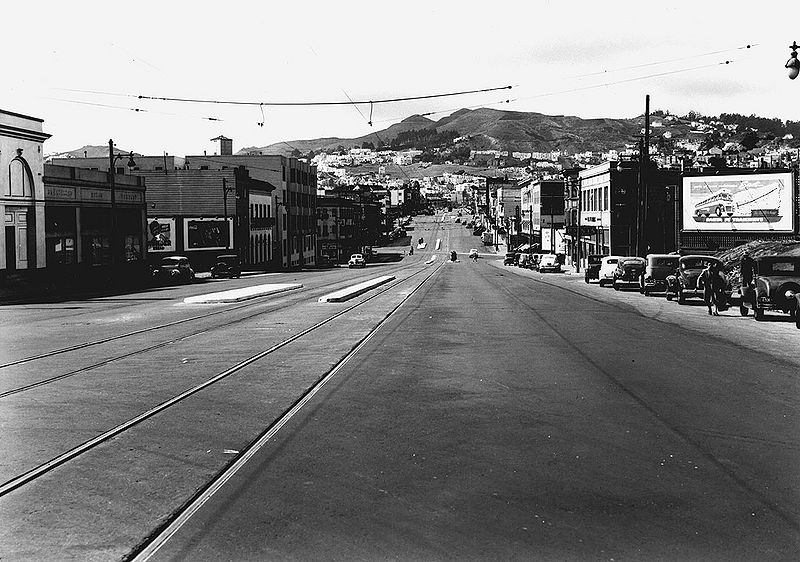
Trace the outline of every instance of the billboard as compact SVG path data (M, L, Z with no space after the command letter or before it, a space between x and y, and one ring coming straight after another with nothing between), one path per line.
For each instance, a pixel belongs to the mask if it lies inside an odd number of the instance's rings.
M175 219L158 218L148 219L147 246L149 252L174 252L176 248L175 243Z
M785 173L683 177L682 215L684 231L743 232L794 232L794 186L792 172Z
M233 222L229 219L227 220L219 218L187 218L184 222L184 229L185 249L190 250L213 249L225 249L229 248L229 242L232 238Z

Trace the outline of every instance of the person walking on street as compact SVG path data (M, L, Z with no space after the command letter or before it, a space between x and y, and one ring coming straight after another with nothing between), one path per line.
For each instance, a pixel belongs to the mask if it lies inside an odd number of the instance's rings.
M723 298L724 280L721 275L718 263L712 261L702 272L698 279L698 285L702 287L704 301L708 309L708 314L711 315L719 316L720 304Z

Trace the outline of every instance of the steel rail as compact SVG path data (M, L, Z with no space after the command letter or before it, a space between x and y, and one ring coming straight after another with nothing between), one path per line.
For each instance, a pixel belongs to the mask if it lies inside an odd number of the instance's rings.
M160 325L143 328L97 340L86 342L15 360L0 365L1 369L51 357L57 355L80 350L90 347L138 335L171 327L185 323L235 311L251 306L253 302L249 301L242 304L238 304L215 310L207 313L165 323ZM299 294L312 294L316 291L328 290L323 286L309 287L304 291ZM332 285L352 283L354 280L370 276L365 274L342 282L330 283ZM392 270L401 270L410 266L404 265L391 266Z
M397 313L401 306L425 284L433 275L437 273L445 262L443 261L409 293L329 371L312 384L299 398L260 435L235 457L230 464L204 486L184 507L179 510L150 537L124 559L136 562L145 562L158 552L171 537L175 535L192 516L196 513L263 447L351 360L377 333L384 324Z
M0 498L16 489L36 479L57 467L81 455L117 435L131 428L210 386L303 337L336 319L363 305L423 272L427 268L422 268L408 276L383 288L367 298L347 307L288 338L238 363L207 380L114 427L55 457L5 482L0 485Z

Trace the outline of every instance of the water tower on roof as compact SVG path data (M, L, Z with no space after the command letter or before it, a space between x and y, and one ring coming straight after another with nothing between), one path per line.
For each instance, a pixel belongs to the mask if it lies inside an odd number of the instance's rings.
M219 154L222 156L232 156L232 139L226 137L222 135L217 137L210 140L213 141L220 141L220 147Z

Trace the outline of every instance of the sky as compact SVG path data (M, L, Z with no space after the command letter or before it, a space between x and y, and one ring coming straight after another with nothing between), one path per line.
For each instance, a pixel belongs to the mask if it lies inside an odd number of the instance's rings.
M114 141L122 150L146 154L188 155L219 149L211 139L222 134L234 140L234 149L325 137L353 138L383 129L416 113L437 120L458 109L483 107L587 118L630 118L644 113L646 95L650 94L650 107L685 116L690 110L706 115L737 113L800 121L800 79L789 81L784 66L791 53L789 46L800 38L796 4L785 1L592 1L496 0L485 2L439 0L390 2L337 0L205 2L163 1L111 2L47 1L4 3L0 37L4 73L0 96L0 109L44 119L43 130L52 135L43 148L46 155ZM272 106L193 103L145 99L138 96L261 103L280 102L349 102L343 105L307 106ZM512 89L391 103L362 102L508 87Z

